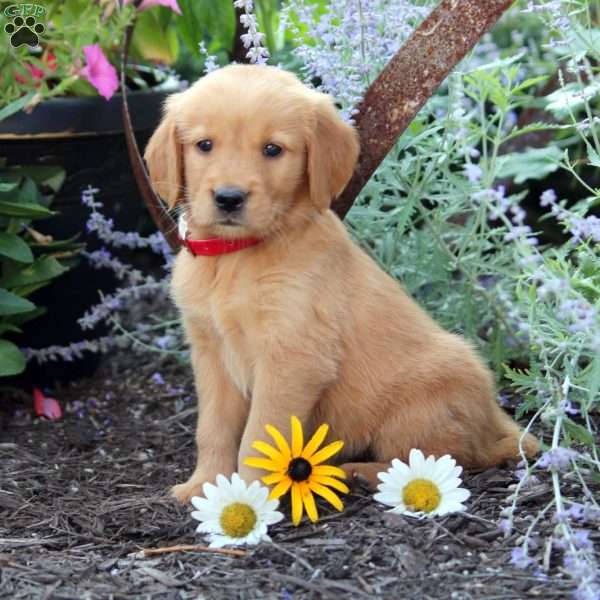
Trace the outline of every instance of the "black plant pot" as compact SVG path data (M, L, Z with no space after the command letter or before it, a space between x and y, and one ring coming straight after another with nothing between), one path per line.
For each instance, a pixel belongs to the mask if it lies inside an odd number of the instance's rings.
M41 232L62 240L77 235L93 249L99 246L94 236L87 237L85 226L90 211L80 203L82 191L90 185L100 190L96 198L104 204L104 213L113 220L117 229L147 233L154 229L136 185L130 166L122 125L120 95L115 95L108 101L101 97L68 97L51 99L40 104L29 114L20 112L0 122L0 157L6 158L9 165L60 165L66 172L66 180L52 203L59 215L35 224ZM105 270L94 270L84 261L48 286L38 291L31 299L37 304L48 307L47 314L29 323L22 336L15 337L15 342L23 347L43 348L52 344L64 345L85 338L76 320L99 299L98 290L108 293L117 286L114 277ZM159 121L166 92L137 91L128 93L129 107L139 146L142 150ZM31 361L26 372L27 383L52 385L55 381L66 381L92 373L99 361L96 356L74 363L50 363L40 368ZM89 337L95 337L104 332L97 329Z

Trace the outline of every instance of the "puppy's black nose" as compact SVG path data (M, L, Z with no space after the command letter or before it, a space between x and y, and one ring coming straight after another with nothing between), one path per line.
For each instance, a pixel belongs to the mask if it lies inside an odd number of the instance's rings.
M246 199L247 193L236 187L220 187L214 191L214 200L217 207L221 210L228 213L233 212L240 209Z

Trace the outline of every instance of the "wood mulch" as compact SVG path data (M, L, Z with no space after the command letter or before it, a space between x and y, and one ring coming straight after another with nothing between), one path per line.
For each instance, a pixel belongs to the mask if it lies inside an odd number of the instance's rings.
M146 357L108 360L94 377L54 391L68 411L63 421L53 423L31 417L30 399L18 392L4 393L0 411L0 598L12 599L228 599L278 598L283 600L319 598L456 599L570 598L573 584L559 569L553 553L548 576L511 566L510 553L540 507L545 506L551 494L550 481L542 480L522 496L516 521L516 531L506 539L498 527L499 515L515 482L513 466L465 475L465 485L472 491L468 513L423 521L388 514L362 489L354 490L346 499L346 510L340 514L321 506L322 521L315 525L304 523L296 529L286 520L270 529L274 544L262 544L239 556L191 551L142 556L139 550L166 546L203 544L187 507L180 506L167 496L168 487L185 479L195 460L193 437L196 410L190 369L171 363L158 363ZM536 531L542 538L553 530L551 519L546 519Z

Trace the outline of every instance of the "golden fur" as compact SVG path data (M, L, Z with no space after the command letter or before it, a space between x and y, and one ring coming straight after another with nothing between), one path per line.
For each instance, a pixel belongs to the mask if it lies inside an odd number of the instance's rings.
M341 221L329 210L330 200L343 190L353 171L359 150L356 132L341 120L330 98L305 87L295 76L272 67L228 66L201 79L187 91L169 97L163 121L148 144L145 155L155 189L173 206L179 202L185 207L192 238L257 236L264 240L256 246L218 257L195 257L185 250L177 254L172 279L172 295L183 316L200 403L197 431L198 464L189 480L171 490L181 502L200 493L202 483L237 470L248 482L263 474L242 464L242 458L252 454L251 442L265 438L264 424L270 423L288 434L290 415L298 415L308 435L322 422L331 425L330 438L345 440L343 458L348 461L368 453L374 462L343 464L350 476L362 476L375 486L376 476L394 456L404 460L413 446L435 456L450 453L466 468L484 468L517 456L521 433L516 423L496 404L492 376L466 340L443 330L386 274L350 238ZM250 193L239 226L220 225L212 194L219 186L237 186ZM282 155L269 159L261 151L270 142L283 147ZM522 444L527 455L537 452L537 440L526 434ZM195 145L202 139L212 139L213 151L204 154Z

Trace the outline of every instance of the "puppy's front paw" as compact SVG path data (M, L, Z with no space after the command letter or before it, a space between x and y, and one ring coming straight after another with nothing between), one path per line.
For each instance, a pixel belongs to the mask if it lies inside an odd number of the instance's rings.
M194 479L187 480L187 482L173 486L170 491L171 495L183 504L188 504L193 496L198 496L202 494L202 482Z

